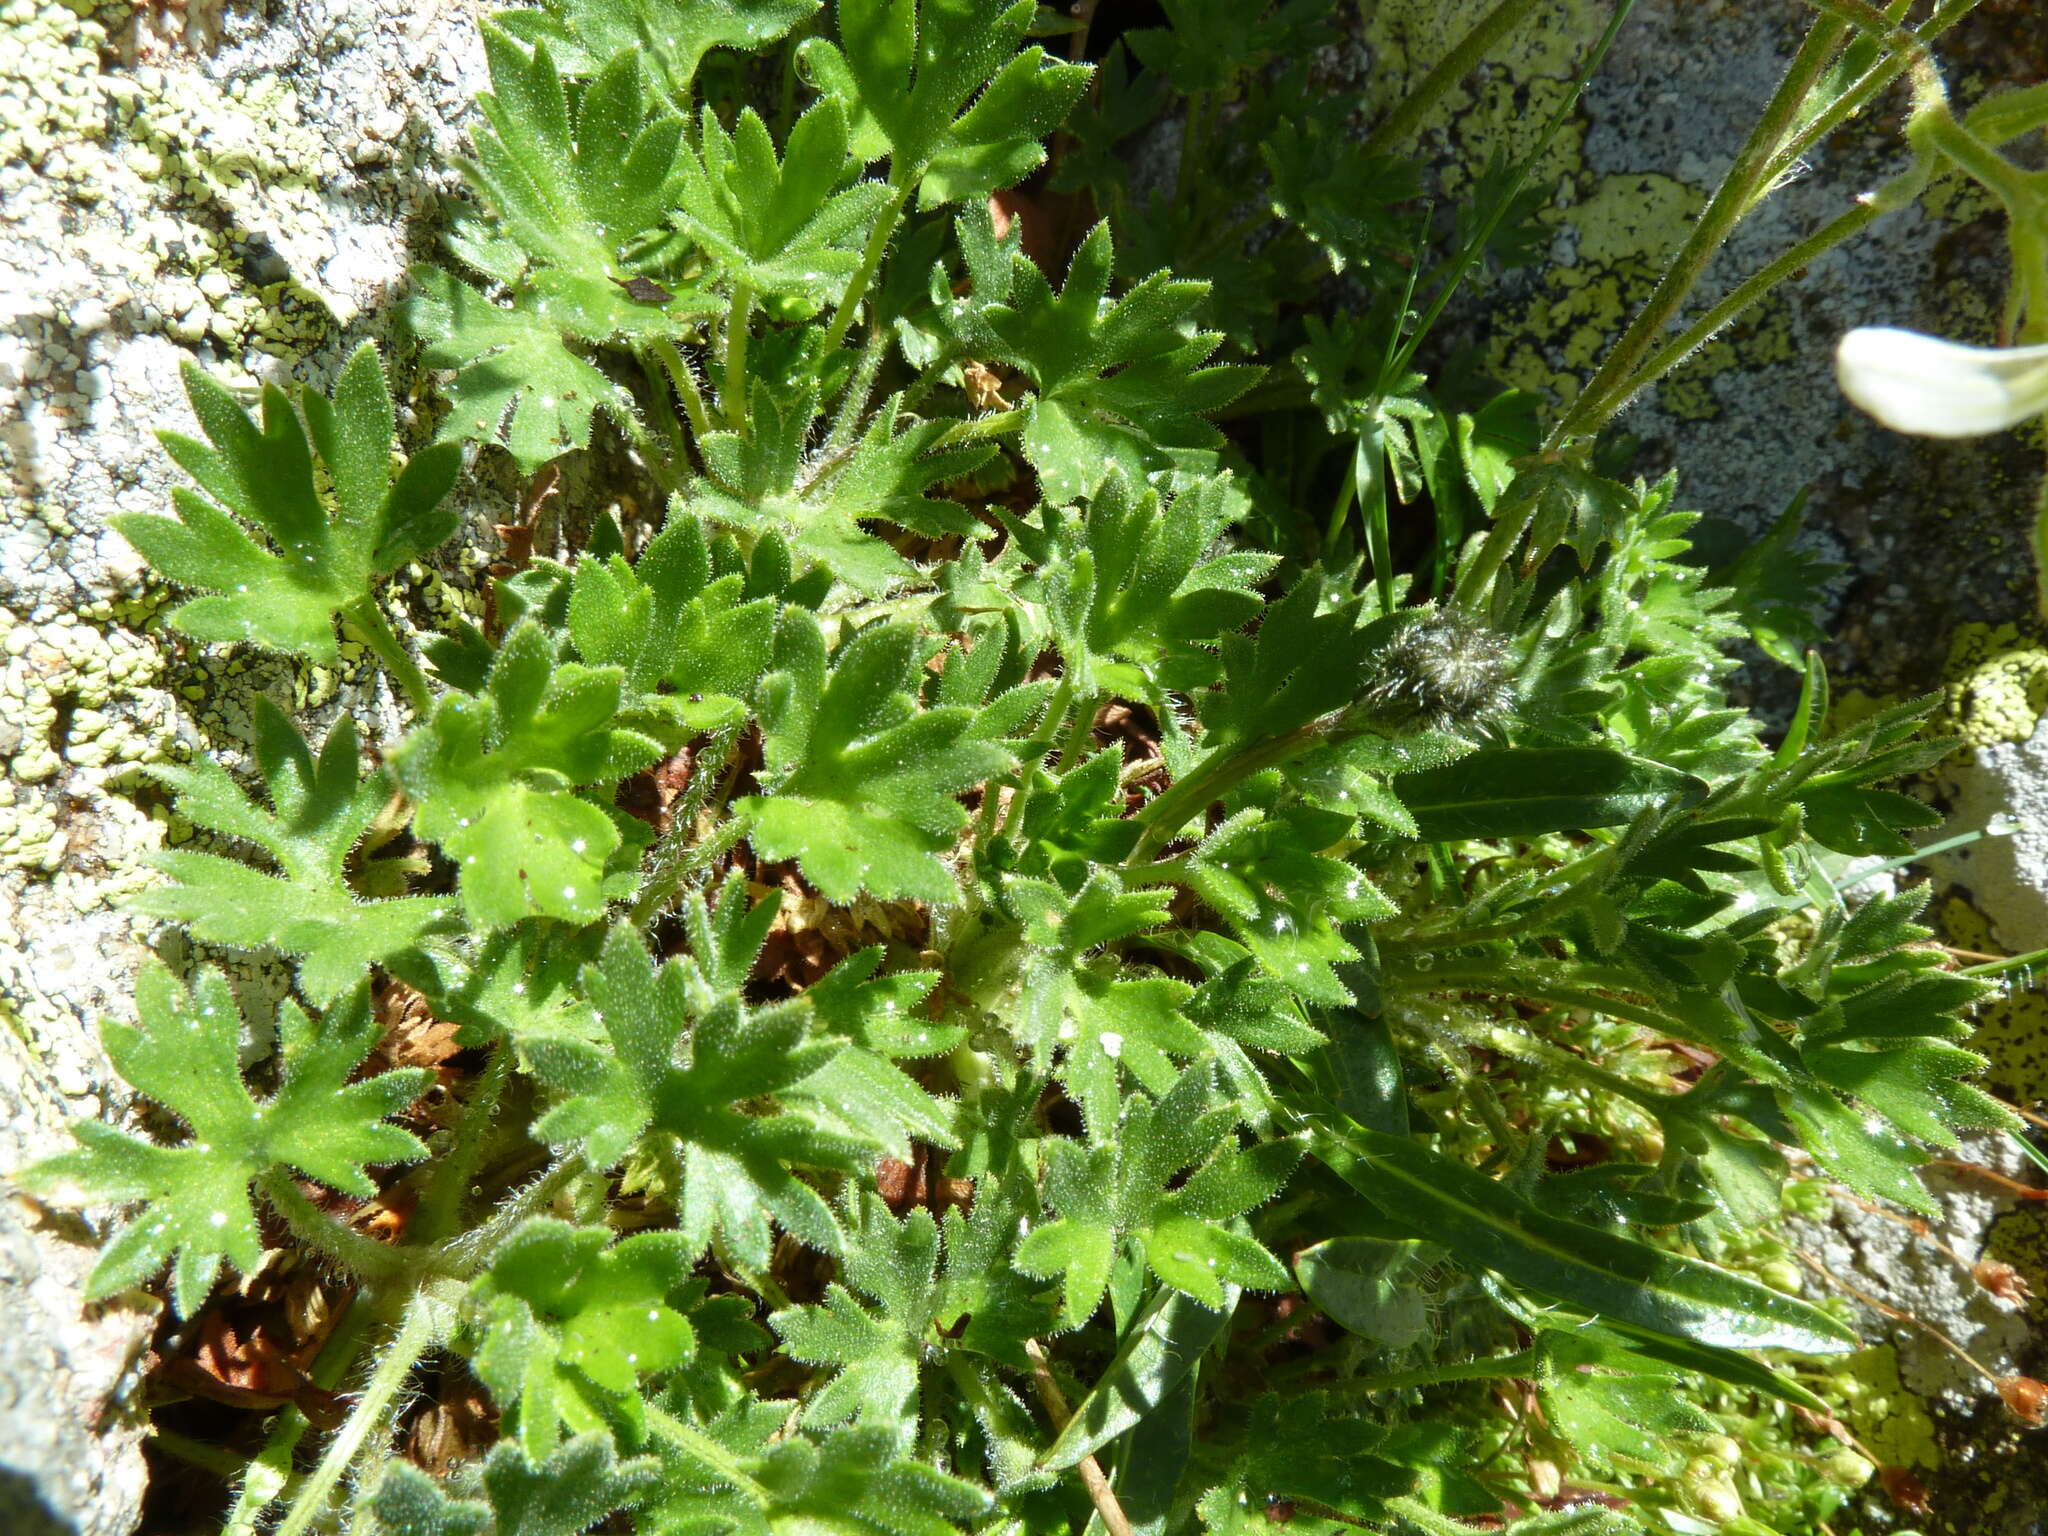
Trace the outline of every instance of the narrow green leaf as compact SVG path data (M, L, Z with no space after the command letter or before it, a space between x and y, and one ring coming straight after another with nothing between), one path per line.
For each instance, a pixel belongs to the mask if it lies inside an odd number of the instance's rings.
M1314 1149L1324 1163L1384 1213L1447 1248L1464 1263L1592 1311L1662 1334L1722 1347L1775 1347L1834 1354L1856 1346L1855 1331L1808 1304L1733 1273L1588 1226L1547 1216L1472 1168L1410 1142L1327 1117L1315 1125Z
M1710 786L1698 777L1608 749L1589 748L1505 748L1481 750L1446 765L1395 776L1393 790L1415 819L1421 841L1529 837L1551 832L1624 825L1646 808L1667 805L1689 806L1704 798Z

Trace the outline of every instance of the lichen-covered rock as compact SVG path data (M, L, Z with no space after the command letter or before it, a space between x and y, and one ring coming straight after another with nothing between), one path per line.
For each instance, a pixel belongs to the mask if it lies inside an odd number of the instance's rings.
M177 371L192 356L231 381L326 379L363 330L386 336L407 265L427 248L483 67L468 8L387 0L298 0L284 8L114 7L8 0L0 13L0 485L0 1171L64 1144L68 1118L119 1115L127 1108L96 1042L97 1019L132 1014L128 983L154 935L120 906L152 873L149 854L192 835L168 813L143 769L201 748L235 759L246 736L246 683L294 704L396 722L365 658L346 646L341 668L323 671L167 641L157 622L165 597L107 522L113 511L160 507L173 477L152 430L191 426ZM154 1324L147 1312L115 1306L89 1317L79 1305L92 1234L50 1227L23 1201L0 1210L0 1531L118 1536L136 1526L144 1481L132 1364ZM460 603L437 574L419 571L397 602ZM276 975L244 961L233 967L247 991L275 994Z

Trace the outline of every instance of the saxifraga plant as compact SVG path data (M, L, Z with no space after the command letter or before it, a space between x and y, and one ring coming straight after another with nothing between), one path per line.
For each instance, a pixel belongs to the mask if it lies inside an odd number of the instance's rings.
M193 1329L280 1271L314 1279L321 1298L253 1456L161 1437L231 1480L233 1533L816 1533L1456 1530L1483 1514L1527 1532L1811 1530L1863 1475L1813 1371L1857 1336L1757 1251L1797 1170L1916 1211L1923 1149L2017 1120L1969 1083L1966 1011L1993 985L1924 943L1920 891L1844 904L1843 883L1906 857L1935 812L1884 784L1939 760L1918 702L1832 730L1817 662L1776 745L1722 691L1745 635L1799 665L1811 566L1773 551L1707 578L1672 488L1601 475L1589 439L1631 396L1766 289L1768 272L1666 342L1706 257L1814 138L1911 67L1958 4L1901 44L1900 14L1833 0L1665 284L1544 442L1535 400L1436 391L1416 354L1452 291L1476 270L1531 258L1525 166L1496 165L1451 227L1420 210L1402 142L1438 94L1533 7L1505 0L1348 160L1348 108L1304 89L1299 70L1329 6L1181 0L1092 72L1033 45L1030 0L553 0L494 18L457 270L422 268L409 322L446 382L442 436L401 463L383 362L366 344L327 394L264 390L259 420L198 367L186 379L203 438L164 436L194 486L119 526L164 577L200 592L171 618L189 637L331 660L339 623L382 661L411 726L372 759L346 716L316 745L266 700L254 707L254 786L207 757L162 774L181 816L220 842L171 853L140 906L205 945L274 952L293 967L296 1000L245 1020L219 971L148 969L106 1047L125 1079L182 1123L166 1140L87 1123L28 1183L79 1202L133 1202L91 1276L95 1300L169 1276L170 1314ZM598 441L668 498L658 529L598 516L583 546L496 579L487 623L405 641L378 583L449 539L463 442L503 451L526 476ZM1219 167L1131 208L1117 171L1118 143L1167 110ZM2038 99L1960 124L1924 77L1907 196L1963 141L2037 123ZM1024 252L1042 203L1103 212L1055 274ZM1731 1429L1813 1414L1752 1466L1745 1510ZM1282 293L1339 272L1364 303L1318 320ZM440 1103L388 1046L397 1032L439 1043ZM1229 291L1151 268L1118 274L1133 243L1217 273Z

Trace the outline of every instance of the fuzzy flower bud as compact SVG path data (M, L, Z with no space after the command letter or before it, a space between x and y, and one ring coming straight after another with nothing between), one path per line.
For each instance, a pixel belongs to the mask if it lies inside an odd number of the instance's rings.
M1688 1507L1706 1519L1723 1523L1742 1518L1745 1512L1743 1500L1722 1463L1713 1457L1697 1456L1687 1462L1681 1475L1680 1488Z
M2048 411L2048 345L2010 348L1973 347L1902 329L1870 327L1851 330L1837 345L1837 378L1846 397L1892 430L1931 437L1960 438L2000 432Z
M1380 729L1396 734L1428 730L1468 734L1513 706L1514 697L1505 638L1485 624L1454 608L1428 609L1394 633L1368 663L1359 696Z

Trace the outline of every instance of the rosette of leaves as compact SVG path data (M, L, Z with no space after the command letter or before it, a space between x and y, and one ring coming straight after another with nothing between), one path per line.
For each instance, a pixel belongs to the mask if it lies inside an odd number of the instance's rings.
M414 719L388 743L347 719L310 734L256 707L252 787L209 759L161 773L182 817L225 842L176 852L139 905L197 942L268 952L297 998L247 1029L219 973L144 972L138 1026L108 1026L114 1064L166 1115L146 1138L88 1122L34 1185L139 1206L106 1243L94 1295L147 1285L164 1265L182 1317L281 1243L351 1299L319 1369L346 1400L338 1428L280 1413L237 1480L231 1530L361 1527L401 1536L995 1531L1341 1529L1611 1533L1700 1523L1684 1477L1735 1401L1834 1411L1824 1371L1780 1369L1854 1345L1842 1311L1771 1285L1751 1254L1803 1158L1864 1199L1920 1208L1925 1151L2012 1119L1972 1084L1967 1015L1989 985L1929 945L1913 891L1849 905L1838 887L1911 851L1936 813L1894 783L1940 758L1916 704L1834 723L1817 663L1776 741L1723 690L1746 627L1785 647L1802 587L1760 557L1700 559L1673 482L1621 484L1579 443L1535 456L1535 401L1429 373L1406 322L1409 271L1463 271L1522 205L1497 173L1447 249L1391 208L1408 182L1377 160L1327 165L1336 122L1275 116L1325 7L1175 5L1128 45L1197 148L1234 124L1228 162L1264 166L1246 227L1205 188L1136 230L1104 176L1155 91L1113 63L1059 169L1106 217L1042 256L983 206L1043 163L1046 138L1092 77L1032 43L1033 7L952 0L555 0L485 24L490 79L458 252L485 286L427 271L415 316L450 407L445 436L502 443L527 471L619 424L630 453L595 455L558 544L495 578L477 619L430 638L425 676L374 607L374 584L446 533L447 444L393 472L393 411L374 352L351 357L332 397L266 395L261 426L203 379L191 391L210 444L170 443L203 491L131 524L164 575L211 592L179 615L189 633L327 656L344 617L412 697ZM1274 289L1307 260L1366 289L1269 382L1222 349L1279 331ZM469 1372L491 1411L432 1471L390 1432L416 1384L463 1391ZM1151 241L1243 280L1229 292L1119 257ZM1515 1517L1571 1478L1625 1505ZM1293 254L1225 256L1273 211ZM364 1067L452 1037L434 1071ZM1392 538L1388 508L1429 504L1412 546Z

